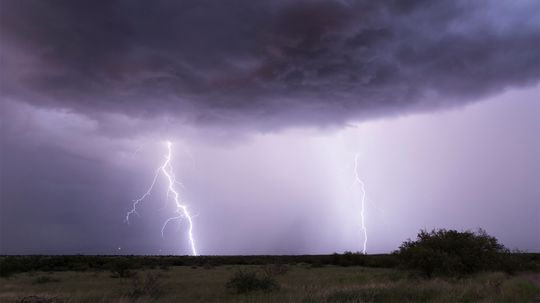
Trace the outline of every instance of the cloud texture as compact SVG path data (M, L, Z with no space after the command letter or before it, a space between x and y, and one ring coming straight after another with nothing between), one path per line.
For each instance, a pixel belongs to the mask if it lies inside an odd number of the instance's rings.
M316 125L332 125L384 115L456 105L512 86L534 84L540 79L540 3L536 1L436 1L255 1L251 0L217 1L154 1L142 3L124 0L102 1L21 1L0 1L0 48L2 55L2 97L49 107L67 108L88 115L104 113L122 113L144 117L154 117L166 113L192 124L249 124L259 128L276 128L299 124Z
M158 181L154 195L141 204L140 215L129 226L123 221L135 198L139 197L147 188L163 158L165 139L175 142L174 168L186 188L183 196L196 217L195 230L200 252L208 254L255 254L326 253L358 250L361 242L358 220L360 192L351 187L354 154L361 153L359 172L366 185L370 253L389 252L420 229L440 227L464 229L483 227L510 247L539 251L540 151L540 0L481 0L469 1L393 0L367 1L333 0L140 0L0 0L0 254L75 253L177 254L187 252L184 221L170 227L161 239L162 222L171 215L163 180ZM374 121L368 119L458 106L485 99L463 110ZM351 121L359 128L341 127ZM320 127L334 127L330 133Z

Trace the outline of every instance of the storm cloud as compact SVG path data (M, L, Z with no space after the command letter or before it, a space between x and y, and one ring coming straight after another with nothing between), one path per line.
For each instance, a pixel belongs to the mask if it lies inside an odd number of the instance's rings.
M295 1L164 1L136 2L123 0L105 1L22 1L0 1L0 47L2 59L2 98L30 103L44 107L64 108L89 116L105 113L117 113L143 117L155 117L165 114L194 125L250 125L256 128L279 128L298 125L341 125L350 121L414 111L456 106L511 87L533 85L540 79L540 3L536 1Z
M423 228L486 229L509 247L539 252L540 150L540 1L462 1L394 0L381 1L319 0L181 0L134 1L130 0L0 0L0 254L69 253L116 254L179 254L188 252L184 221L170 226L162 239L161 227L173 211L162 179L158 180L152 196L140 204L140 215L128 225L124 220L134 200L146 191L164 156L164 139L174 143L174 171L185 186L182 195L194 216L198 250L204 254L254 254L327 253L358 250L361 245L359 188L351 187L353 164L358 154L358 173L365 183L369 253L388 253Z

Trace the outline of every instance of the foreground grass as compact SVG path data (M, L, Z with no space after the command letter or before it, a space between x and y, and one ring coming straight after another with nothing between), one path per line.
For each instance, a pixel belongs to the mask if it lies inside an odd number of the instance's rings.
M180 266L172 267L168 270L149 270L139 271L139 275L150 273L157 275L161 292L159 296L129 296L133 289L133 282L131 278L112 278L110 272L41 272L23 273L7 278L0 279L0 302L20 302L23 297L33 295L50 298L57 297L59 302L195 302L304 302L308 303L329 302L535 302L540 288L524 277L520 276L510 276L500 272L484 273L461 279L443 278L425 279L414 277L406 272L393 269L330 266L315 268L305 265L291 266L287 274L276 278L281 286L280 290L269 292L255 292L241 295L232 293L225 288L225 284L233 274L239 270L258 270L259 266L237 265L208 268Z

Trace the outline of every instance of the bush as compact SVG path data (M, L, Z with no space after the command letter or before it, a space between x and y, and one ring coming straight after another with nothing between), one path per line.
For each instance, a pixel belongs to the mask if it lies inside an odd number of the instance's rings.
M384 268L394 268L398 266L399 264L399 260L393 255L371 255L368 257L366 257L366 261L364 265L363 266L371 267Z
M499 255L499 269L503 271L508 274L512 275L522 271L539 271L540 268L537 262L533 259L537 256L518 251L508 251Z
M264 291L270 291L279 289L279 285L273 277L268 276L264 275L260 275L256 272L237 271L226 284L226 288L231 290L237 293L244 293L261 290Z
M453 230L440 229L429 232L422 230L418 235L416 241L408 240L401 245L398 252L396 253L403 265L408 268L420 270L429 277L434 274L453 275L460 275L474 273L482 270L499 269L501 262L501 255L506 251L503 245L499 244L496 238L488 235L485 231L481 230L475 233L470 231L460 232Z

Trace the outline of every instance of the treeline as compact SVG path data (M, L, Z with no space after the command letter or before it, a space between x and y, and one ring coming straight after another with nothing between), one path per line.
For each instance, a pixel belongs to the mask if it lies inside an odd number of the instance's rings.
M256 265L285 264L289 265L304 264L314 267L320 267L329 265L342 266L360 266L386 268L402 267L406 265L399 254L364 255L357 253L348 252L343 254L319 255L305 255L263 256L136 256L120 256L60 255L56 256L44 255L18 256L0 256L0 277L6 277L18 273L36 271L50 272L55 271L110 271L121 275L125 272L146 269L167 269L173 266L210 267L229 265ZM528 267L537 267L540 262L540 254L528 253L512 254L513 260L519 259L519 264L528 264ZM422 260L430 262L429 256L423 256ZM443 261L439 257L437 260Z
M480 230L476 232L440 229L429 232L420 230L416 240L407 240L392 254L369 255L348 252L341 254L321 255L245 256L101 256L77 255L51 256L40 255L22 256L0 256L0 277L7 277L17 273L35 271L93 271L110 270L115 276L124 277L136 270L145 269L167 269L172 266L211 267L226 265L254 265L285 264L289 265L304 264L314 267L319 267L327 265L376 267L393 268L397 267L421 273L429 277L433 275L461 276L481 271L504 271L511 274L515 272L531 270L540 271L540 254L512 252L499 243L497 239Z
M130 255L126 256L92 255L41 255L19 256L0 256L0 276L5 277L17 273L33 271L92 271L109 270L121 273L125 270L154 269L158 268L165 269L174 266L211 267L229 265L299 264L303 263L315 267L328 265L347 266L394 267L399 263L396 256L390 254L372 255L366 255L349 252L343 254L321 255L289 255L277 256L273 255L261 256L140 256Z

